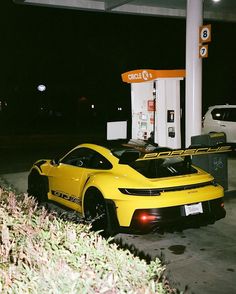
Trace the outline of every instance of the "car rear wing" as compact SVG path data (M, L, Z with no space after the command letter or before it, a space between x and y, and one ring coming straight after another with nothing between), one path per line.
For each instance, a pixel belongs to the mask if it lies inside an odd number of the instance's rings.
M184 157L188 157L200 155L206 155L218 153L225 153L233 151L231 146L225 145L216 146L196 147L192 147L185 149L177 149L159 148L155 148L157 149L151 151L146 149L143 147L133 145L125 144L126 147L131 147L132 149L125 151L122 155L119 161L120 164L128 164L135 161L145 160L160 159L165 158Z
M142 155L138 160L150 159L165 158L180 157L187 156L206 155L217 153L222 153L231 152L232 150L231 146L211 146L209 147L203 147L191 148L183 149L169 150L157 152L150 152Z

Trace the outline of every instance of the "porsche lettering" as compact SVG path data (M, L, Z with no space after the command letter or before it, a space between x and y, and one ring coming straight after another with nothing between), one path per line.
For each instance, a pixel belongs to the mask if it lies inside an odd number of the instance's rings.
M178 150L174 150L152 153L148 153L143 156L143 159L162 158L173 157L183 156L200 155L211 153L220 153L227 152L231 151L231 146L222 146L218 147L207 147L188 149Z

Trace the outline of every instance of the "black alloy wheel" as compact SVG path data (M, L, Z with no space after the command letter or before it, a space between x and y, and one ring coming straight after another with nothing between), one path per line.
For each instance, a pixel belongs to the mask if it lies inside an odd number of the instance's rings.
M48 190L47 179L44 177L39 175L38 172L34 171L29 175L28 184L28 193L30 196L34 196L37 200L39 204L41 204L46 203L48 199L47 194Z
M92 229L95 231L102 231L101 234L104 235L107 233L108 222L107 218L106 207L104 199L100 193L100 192L93 190L91 190L88 194L85 199L85 209L84 207L86 221L92 225Z

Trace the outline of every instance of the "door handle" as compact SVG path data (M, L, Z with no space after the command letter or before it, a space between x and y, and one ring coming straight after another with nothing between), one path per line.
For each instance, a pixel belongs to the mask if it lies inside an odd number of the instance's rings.
M219 126L226 127L226 125L225 125L221 125Z

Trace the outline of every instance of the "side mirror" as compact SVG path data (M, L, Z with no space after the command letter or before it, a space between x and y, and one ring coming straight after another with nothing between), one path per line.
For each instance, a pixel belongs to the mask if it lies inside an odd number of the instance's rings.
M136 160L140 157L140 152L138 151L131 150L133 151L125 151L121 156L119 162L119 164L128 164Z
M53 159L50 161L51 165L56 166L58 166L60 162L60 159L58 158L54 158L56 159Z

